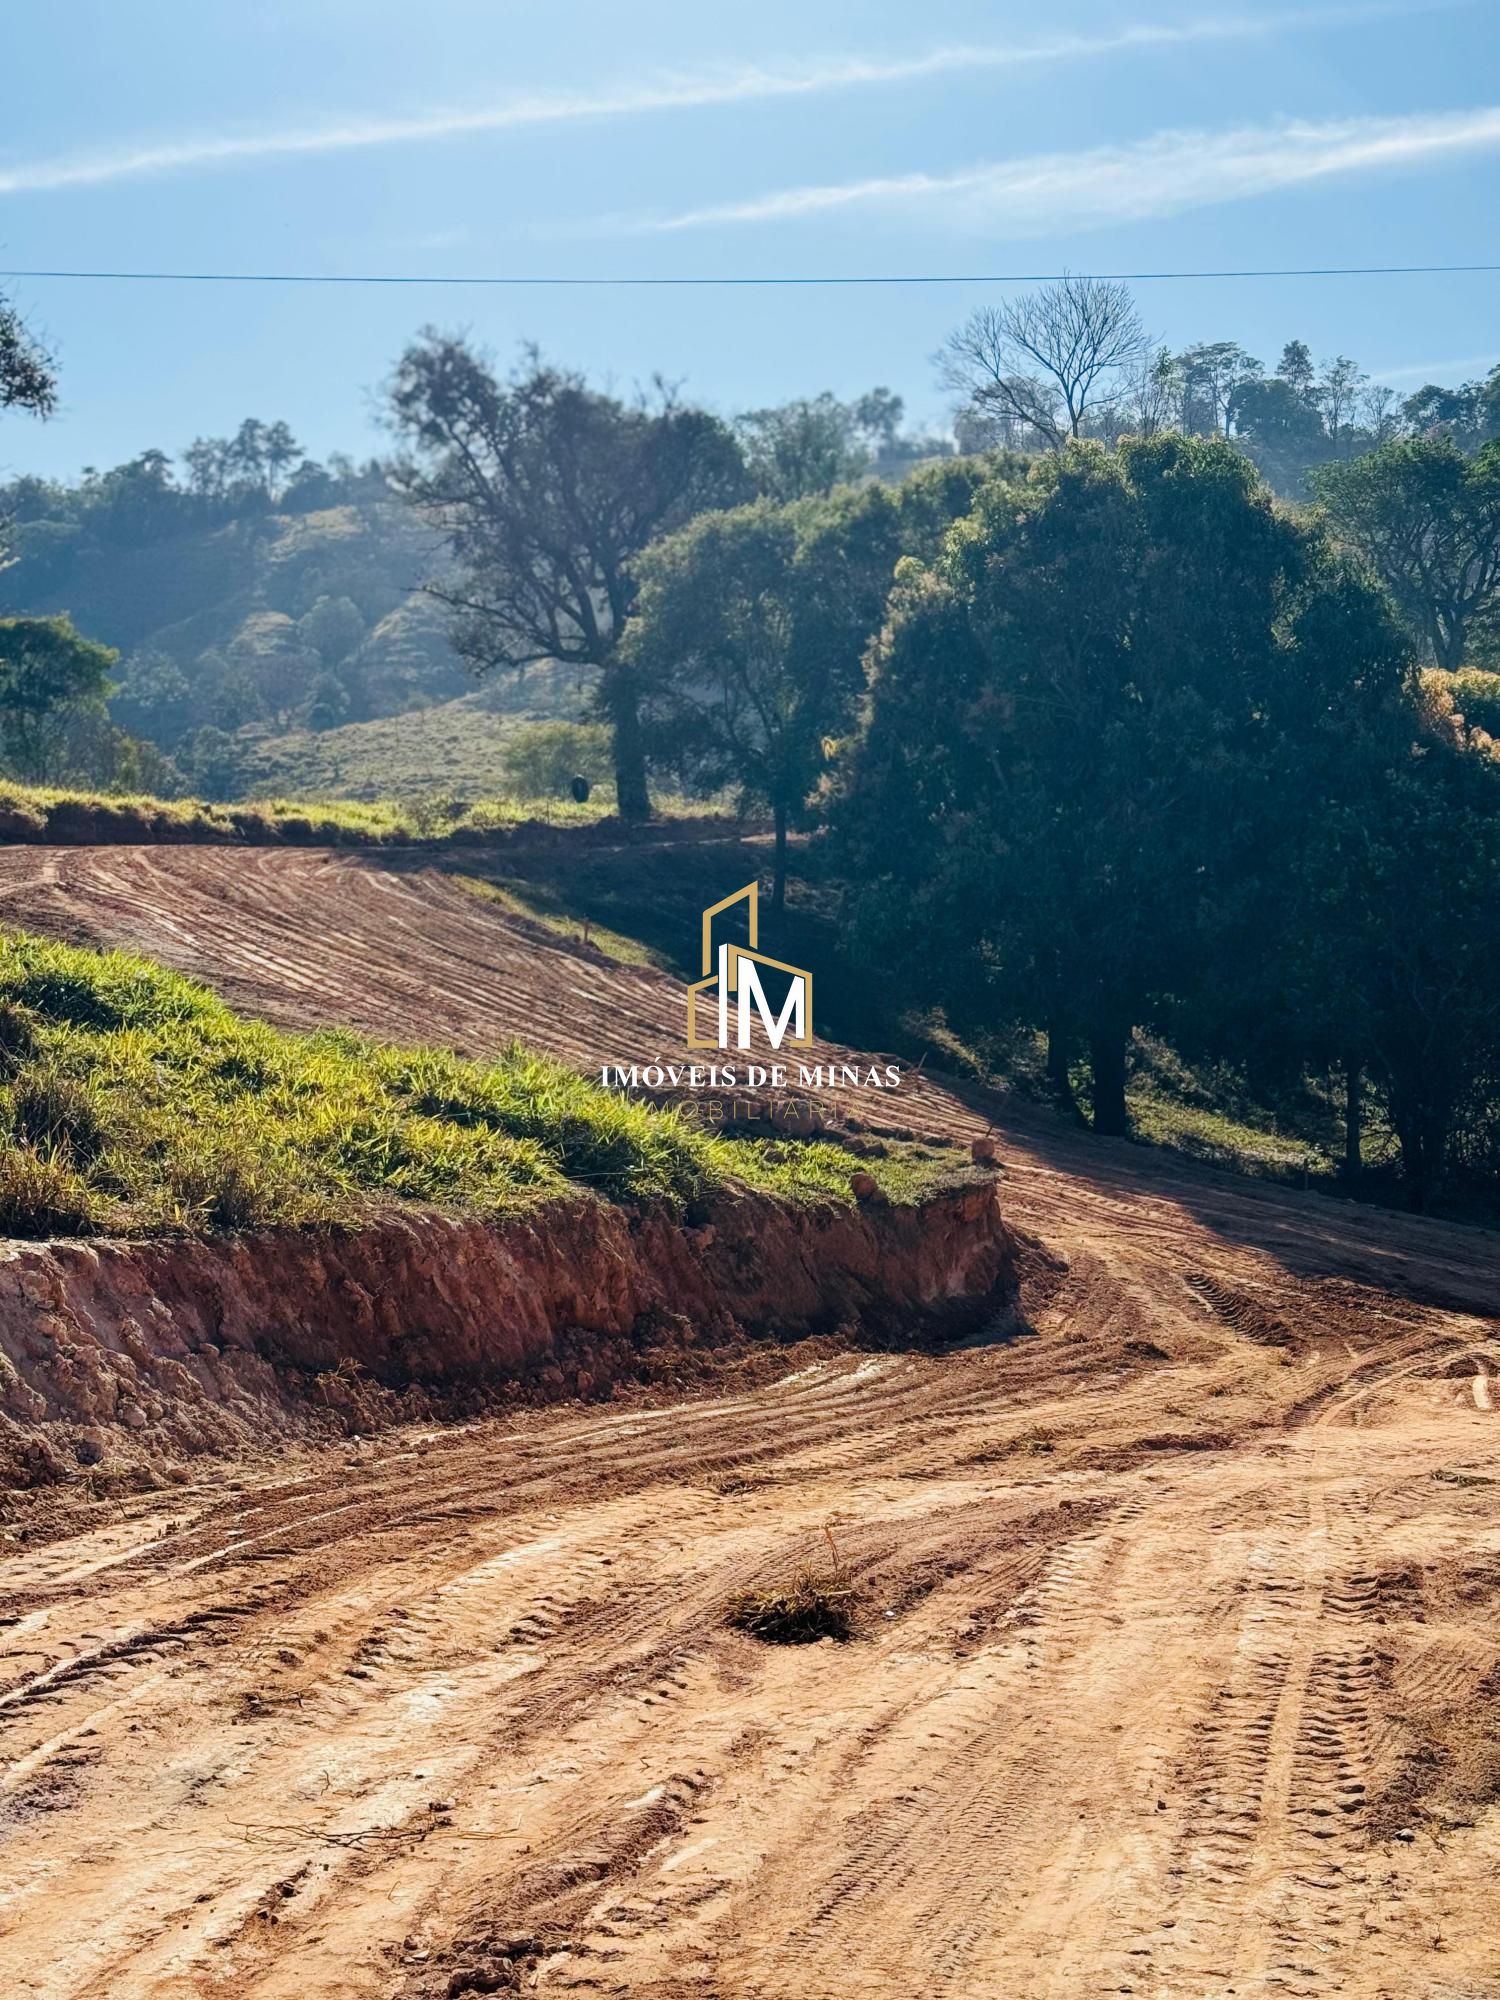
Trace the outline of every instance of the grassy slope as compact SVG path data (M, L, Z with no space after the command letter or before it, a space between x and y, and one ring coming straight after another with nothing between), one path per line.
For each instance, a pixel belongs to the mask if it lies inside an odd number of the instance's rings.
M297 730L280 735L253 733L247 783L249 791L293 797L354 800L411 799L426 793L449 793L471 798L492 795L500 781L505 750L525 722L587 719L576 671L541 665L520 676L497 677L481 689L429 706L316 732Z
M322 732L294 731L282 736L258 736L248 762L245 785L250 796L269 791L290 797L363 800L416 797L426 793L449 793L471 798L495 790L509 743L528 716L494 713L470 696L397 716L348 724Z
M585 1190L612 1199L656 1199L679 1205L737 1180L796 1198L848 1199L851 1172L870 1171L897 1200L918 1192L924 1170L905 1160L856 1160L830 1144L724 1140L602 1090L556 1064L514 1048L493 1065L468 1062L441 1051L376 1046L340 1030L299 1038L238 1017L206 989L129 954L97 953L17 934L0 934L0 1236L161 1232L354 1219L374 1206L401 1202L498 1215L556 1194Z
M580 806L571 800L483 797L463 803L440 797L401 802L389 800L259 798L241 803L215 804L196 799L165 800L145 795L95 793L0 780L0 841L56 841L67 843L149 842L153 840L280 842L308 845L381 845L453 841L461 845L493 832L530 822L583 826L611 817L615 805L607 787ZM664 818L710 818L720 809L717 801L658 797L656 807Z

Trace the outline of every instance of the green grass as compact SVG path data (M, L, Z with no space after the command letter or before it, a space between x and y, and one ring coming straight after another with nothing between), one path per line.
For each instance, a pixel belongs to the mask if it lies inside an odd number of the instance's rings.
M1328 1150L1298 1136L1273 1133L1214 1109L1183 1104L1140 1090L1126 1091L1133 1136L1152 1144L1167 1147L1203 1162L1278 1180L1334 1180L1337 1165Z
M120 842L175 842L369 846L427 844L435 847L483 844L486 837L524 824L593 825L613 815L613 799L602 790L583 805L555 798L532 800L504 796L468 801L442 795L402 802L268 798L221 804L194 799L165 800L145 795L110 794L0 781L0 842L28 841L85 844ZM715 802L673 797L656 799L657 812L664 818L706 817L721 809Z
M21 934L0 933L0 1236L191 1233L227 1228L356 1220L377 1207L406 1204L499 1216L569 1191L682 1206L738 1182L797 1199L849 1199L850 1173L873 1172L889 1199L910 1199L932 1175L923 1162L855 1159L829 1143L740 1142L707 1135L679 1116L631 1102L515 1045L495 1063L472 1063L440 1050L390 1048L339 1030L295 1037L237 1016L204 987L128 954L92 952Z

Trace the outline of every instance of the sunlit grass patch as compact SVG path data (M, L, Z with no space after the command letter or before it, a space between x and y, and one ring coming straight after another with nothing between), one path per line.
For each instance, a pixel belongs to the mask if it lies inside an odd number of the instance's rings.
M298 1037L237 1016L205 987L126 953L89 951L25 935L0 934L0 1234L170 1233L346 1220L392 1202L497 1216L572 1190L624 1202L660 1202L679 1209L737 1181L799 1199L849 1201L851 1173L871 1167L828 1144L733 1142L707 1134L684 1117L602 1089L565 1067L514 1044L495 1062L473 1062L439 1049L396 1049L339 1029ZM915 1184L909 1162L874 1163L898 1200Z
M437 847L475 845L512 827L540 823L557 827L592 825L614 814L613 800L602 791L581 805L569 799L490 796L470 799L441 794L371 801L265 795L228 803L35 786L0 780L0 840L75 843L134 843L175 842L367 846L432 845ZM720 802L672 797L656 800L658 813L667 818L706 817L722 810Z
M453 872L447 878L470 894L541 925L568 941L592 945L604 956L620 964L669 969L662 957L641 941L595 922L565 906L555 894L539 884L489 880Z

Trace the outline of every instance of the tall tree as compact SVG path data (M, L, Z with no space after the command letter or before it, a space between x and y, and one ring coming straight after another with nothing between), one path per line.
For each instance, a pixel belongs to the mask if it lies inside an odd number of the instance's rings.
M1330 447L1336 456L1347 456L1358 424L1358 417L1370 386L1368 375L1348 356L1339 356L1325 365L1315 385L1314 394Z
M905 566L876 656L869 717L836 818L854 881L853 925L888 972L974 1026L1018 1019L1089 1045L1096 1127L1123 1132L1128 1033L1199 978L1210 914L1233 908L1242 883L1269 875L1268 856L1285 850L1302 779L1297 745L1314 716L1388 693L1400 656L1347 615L1311 616L1321 588L1311 532L1275 512L1245 459L1222 441L1165 436L1125 442L1115 454L1079 445L981 493L933 572ZM1361 593L1378 636L1380 602L1371 588L1345 575L1339 589Z
M1195 344L1174 358L1179 373L1182 402L1182 428L1191 434L1231 436L1238 398L1245 385L1262 377L1261 363L1234 341Z
M796 400L783 405L743 412L734 421L750 477L760 492L779 502L826 494L836 486L853 480L866 470L870 459L869 446L857 428L852 409L826 391L816 397Z
M226 466L232 482L251 489L265 489L267 482L267 474L265 452L266 426L256 418L246 418L226 448Z
M1311 393L1310 381L1299 368L1291 376L1281 375L1244 381L1236 392L1233 416L1234 428L1262 475L1281 493L1304 498L1308 470L1328 457L1328 440L1321 411Z
M618 650L636 601L638 556L650 543L703 511L745 499L747 483L740 451L724 426L705 412L682 406L665 388L630 405L590 388L580 376L548 366L533 351L504 383L463 339L429 331L402 356L391 388L392 419L410 454L394 473L397 485L441 529L457 562L457 580L436 580L428 588L454 614L453 644L475 672L516 669L547 659L598 669L600 703L613 729L618 806L623 818L646 818L650 811L636 676Z
M261 438L261 454L267 488L273 499L278 499L284 491L290 472L304 454L285 420L277 420L264 428Z
M1303 340L1295 339L1285 344L1277 368L1277 376L1287 383L1293 394L1310 403L1315 399L1316 368L1310 347Z
M1355 1076L1365 1066L1381 1092L1399 1144L1407 1199L1418 1210L1428 1207L1447 1175L1452 1138L1467 1101L1500 1072L1500 1015L1494 1000L1493 941L1500 918L1500 763L1421 726L1408 732L1403 754L1367 762L1361 793L1314 820L1298 852L1280 922L1296 940L1294 959L1309 1021Z
M773 907L784 903L788 829L797 823L838 739L850 730L864 687L862 652L880 621L901 541L901 512L888 490L876 486L859 494L778 506L766 501L700 518L650 550L641 563L641 600L624 647L644 690L648 728L684 769L711 784L735 783L747 799L770 806L775 832Z
M1471 625L1500 600L1500 443L1490 443L1468 458L1450 438L1439 435L1394 441L1357 459L1319 469L1313 476L1314 489L1335 526L1381 577L1410 625L1430 649L1437 665L1451 672L1463 667Z
M187 470L189 490L200 500L217 500L223 496L227 482L226 445L224 440L198 437L182 452L182 459Z
M980 308L950 336L939 358L943 382L981 414L999 421L998 443L1023 446L1037 441L1053 451L1082 434L1087 414L1096 402L1109 400L1149 354L1152 345L1126 286L1095 278L1071 277L993 307Z

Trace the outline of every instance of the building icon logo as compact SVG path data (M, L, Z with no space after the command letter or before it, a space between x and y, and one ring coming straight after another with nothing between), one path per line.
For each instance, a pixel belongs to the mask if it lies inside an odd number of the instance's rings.
M702 915L702 978L688 985L687 1046L694 1049L750 1050L753 1017L757 1012L770 1047L776 1051L785 1039L797 1047L812 1045L812 975L807 971L758 952L758 883L753 881L706 909ZM726 941L714 946L714 920L743 902L748 906L748 948ZM779 1012L775 1015L759 973L765 968L788 977L789 983ZM717 1005L716 1035L698 1035L699 1005L711 994Z

